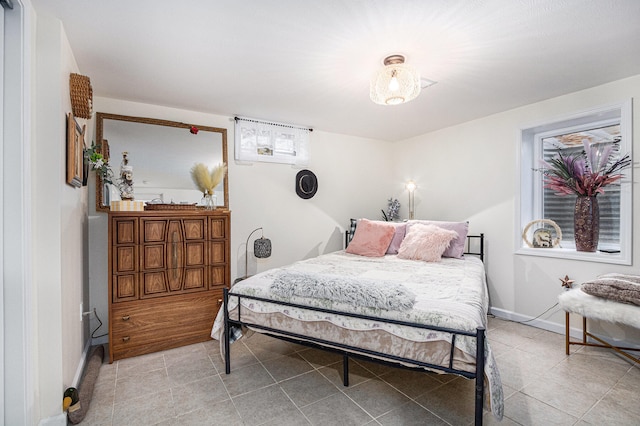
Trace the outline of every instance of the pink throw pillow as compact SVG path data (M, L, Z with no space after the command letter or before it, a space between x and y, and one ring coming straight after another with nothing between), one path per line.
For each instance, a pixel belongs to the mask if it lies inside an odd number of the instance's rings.
M468 222L451 222L445 221L423 220L409 220L407 223L407 233L410 231L411 227L417 224L430 225L428 224L434 225L440 228L455 231L458 235L451 243L442 255L442 257L463 258L468 230Z
M380 257L384 256L390 244L395 232L395 227L390 223L378 221L372 221L365 219L359 219L355 233L346 250L347 254L348 253L371 257Z
M398 252L398 257L403 259L422 260L428 262L438 262L450 244L459 234L455 231L444 229L434 225L413 224L408 230Z

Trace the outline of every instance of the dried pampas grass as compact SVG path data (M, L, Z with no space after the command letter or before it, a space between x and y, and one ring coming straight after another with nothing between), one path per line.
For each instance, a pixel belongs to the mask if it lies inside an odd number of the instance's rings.
M191 176L194 183L199 190L204 194L213 195L213 190L223 179L227 168L226 164L220 164L214 167L210 171L204 163L195 163L191 170Z

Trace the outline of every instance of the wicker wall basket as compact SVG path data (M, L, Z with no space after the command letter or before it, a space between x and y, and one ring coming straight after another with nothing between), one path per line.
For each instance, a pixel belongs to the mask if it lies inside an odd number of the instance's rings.
M78 74L72 73L70 75L70 93L73 115L76 117L88 119L91 118L93 102L93 93L89 77Z

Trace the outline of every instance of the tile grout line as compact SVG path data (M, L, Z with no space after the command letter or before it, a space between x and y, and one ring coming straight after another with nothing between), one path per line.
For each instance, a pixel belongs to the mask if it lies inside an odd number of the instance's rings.
M176 408L176 401L175 401L173 388L170 383L168 380L170 397L171 397L173 412L173 417L170 419L177 420L178 416ZM167 366L166 354L164 351L162 354L163 363L166 376L169 377L169 374Z
M249 394L249 393L266 388L273 385L277 385L277 381L275 379L261 361L247 345L243 341L239 341L251 354L268 374L275 383L260 387L244 393L233 396L231 396L226 385L220 376L220 379L233 405L239 418L244 422L244 420L235 402L234 398ZM254 365L255 364L251 364L247 366ZM230 370L230 375L232 372Z
M586 412L577 420L579 421L583 421L584 417L592 411L600 402L604 400L604 399L622 380L631 370L635 366L631 365L629 369L627 370L623 376L622 376L611 386L609 388ZM627 411L624 407L622 407L622 410Z
M330 383L335 386L335 385L326 378L319 370L321 368L326 367L326 365L321 365L317 367L302 355L299 353L304 351L308 348L303 348L300 350L296 350L292 352L305 362L311 367L311 370L278 381L264 364L260 358L253 352L249 346L245 344L245 346L253 356L257 359L257 363L260 364L274 381L274 383L260 388L254 389L248 392L231 397L232 401L236 397L249 394L257 390L264 389L275 385L280 389L307 421L311 424L312 423L301 409L330 397L328 396L305 406L299 406L294 402L286 391L282 388L281 383L285 382L312 372L317 372ZM276 359L287 356L289 354L281 354L277 357L272 359Z

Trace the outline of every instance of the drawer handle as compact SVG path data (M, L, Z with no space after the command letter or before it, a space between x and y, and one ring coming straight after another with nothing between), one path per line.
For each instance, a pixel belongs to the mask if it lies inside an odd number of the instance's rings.
M128 321L130 318L130 316L128 315L124 315L123 317L122 315L122 320L124 321Z
M123 343L124 342L128 342L130 339L130 337L128 336L126 336L122 338Z
M221 306L223 302L223 299L218 299L217 302L218 306Z
M174 280L177 276L177 271L175 268L179 267L178 266L178 250L177 243L178 236L177 232L174 231L172 235L172 267L174 270Z

